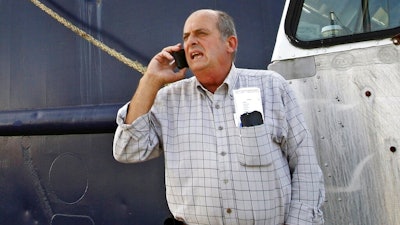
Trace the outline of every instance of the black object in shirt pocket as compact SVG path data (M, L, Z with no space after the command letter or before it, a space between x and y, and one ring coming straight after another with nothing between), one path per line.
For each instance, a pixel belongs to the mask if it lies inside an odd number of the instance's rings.
M263 120L262 115L261 113L257 111L252 111L254 112L246 113L242 114L240 117L241 121L241 125L244 127L256 126L259 125L263 124Z

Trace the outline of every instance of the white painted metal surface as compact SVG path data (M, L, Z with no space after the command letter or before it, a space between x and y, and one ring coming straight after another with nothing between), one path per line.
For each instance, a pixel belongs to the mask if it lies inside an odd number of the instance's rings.
M321 165L324 172L327 196L327 201L325 205L326 224L352 224L373 225L380 224L395 225L400 224L400 196L398 192L400 188L400 65L399 57L400 52L399 47L389 46L374 47L315 56L316 75L308 78L289 80L295 90L306 117L310 129L313 134L316 147Z
M288 79L298 98L313 136L320 164L325 176L326 194L326 200L324 208L326 225L396 225L400 224L400 141L400 46L396 46L389 40L370 41L311 50L302 50L291 45L284 34L282 25L277 38L273 60L278 66L273 67ZM292 64L294 71L299 65L299 60L310 62L299 67L310 67L313 74L298 78L291 76L287 70Z

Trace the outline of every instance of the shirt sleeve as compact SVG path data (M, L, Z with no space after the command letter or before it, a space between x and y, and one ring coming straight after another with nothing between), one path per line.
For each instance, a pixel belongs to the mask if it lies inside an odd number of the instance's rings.
M118 126L115 133L113 143L113 155L116 160L120 162L126 163L130 163L143 161L151 159L157 157L161 154L161 149L159 145L159 138L157 130L155 124L152 119L152 115L151 112L143 115L137 119L131 124L126 124L124 123L128 108L129 104L128 103L118 110L116 121Z
M292 195L288 217L285 224L290 225L311 225L324 224L323 214L321 208L323 204L325 195L323 175L317 160L316 154L313 143L312 137L307 128L302 114L294 96L294 93L285 82L285 92L283 96L283 101L286 111L287 131L285 141L283 144L283 150L286 152L292 179Z

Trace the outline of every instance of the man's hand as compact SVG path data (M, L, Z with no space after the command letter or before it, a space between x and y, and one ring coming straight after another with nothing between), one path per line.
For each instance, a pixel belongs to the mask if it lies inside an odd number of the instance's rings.
M167 84L183 79L185 75L186 68L182 69L178 71L175 70L176 66L174 59L171 53L175 51L179 51L181 48L181 43L176 45L167 47L163 49L163 50L153 57L148 66L146 72L144 76L146 76L152 81L151 83L159 88Z
M153 104L158 91L161 88L165 85L182 79L185 77L186 68L176 71L176 67L173 56L172 57L171 52L177 51L181 49L181 44L176 44L178 45L170 46L165 48L160 52L152 58L143 77L141 79L134 95L131 100L129 108L125 121L126 124L130 124L142 115L146 114L151 108Z

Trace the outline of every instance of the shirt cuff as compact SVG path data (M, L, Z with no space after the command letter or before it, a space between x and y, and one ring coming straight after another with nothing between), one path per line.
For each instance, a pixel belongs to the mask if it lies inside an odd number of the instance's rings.
M130 124L125 124L125 121L126 117L130 102L127 103L118 110L116 120L117 125L123 127L128 127L132 125Z
M300 202L292 201L290 208L289 215L289 216L285 224L286 225L320 225L324 224L323 212L318 208L315 208L309 205Z

